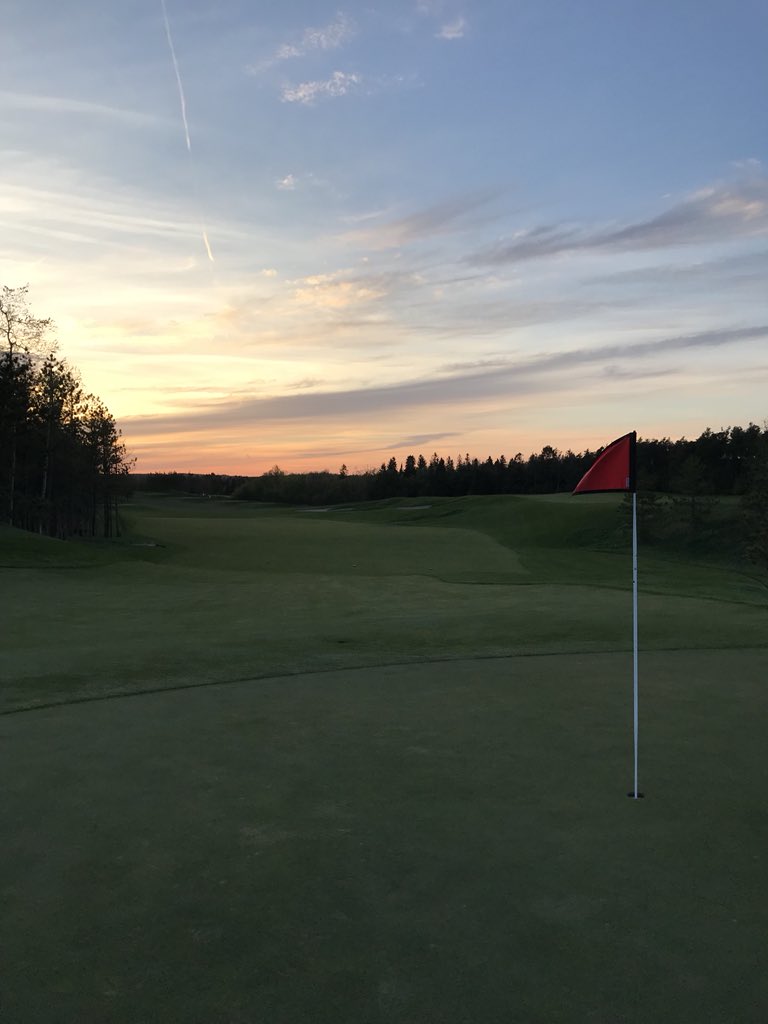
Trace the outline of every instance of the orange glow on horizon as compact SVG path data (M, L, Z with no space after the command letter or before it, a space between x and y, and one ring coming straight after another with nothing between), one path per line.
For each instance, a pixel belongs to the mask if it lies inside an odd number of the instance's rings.
M390 447L373 443L366 447L367 436L347 437L348 447L327 447L316 452L308 451L308 437L303 429L301 439L290 441L287 435L281 442L248 445L241 440L211 439L210 433L193 438L183 435L156 436L131 444L130 436L123 437L130 455L136 458L135 473L172 472L211 473L240 476L259 476L277 465L286 473L325 472L337 473L343 464L351 475L377 469L394 457L400 465L408 455L423 455L428 461L434 453L445 459L469 456L484 461L490 456L494 460L502 455L509 461L520 452L525 460L548 444L560 451L595 451L628 430L637 429L639 438L696 438L707 428L720 429L720 425L702 420L695 422L688 421L662 424L606 422L605 429L566 433L560 429L516 431L500 429L467 433L463 438L426 440L406 446L400 445ZM731 425L747 426L745 422Z

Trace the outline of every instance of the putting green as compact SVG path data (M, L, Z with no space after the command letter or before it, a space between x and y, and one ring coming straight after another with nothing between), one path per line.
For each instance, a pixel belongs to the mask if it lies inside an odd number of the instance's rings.
M1 718L4 839L0 853L2 887L3 1011L8 1021L210 1022L508 1021L761 1022L768 1002L768 984L759 964L768 921L764 884L766 763L764 755L765 651L653 653L643 657L641 781L646 800L627 800L631 769L630 658L625 654L527 657L333 672L115 699L14 714Z

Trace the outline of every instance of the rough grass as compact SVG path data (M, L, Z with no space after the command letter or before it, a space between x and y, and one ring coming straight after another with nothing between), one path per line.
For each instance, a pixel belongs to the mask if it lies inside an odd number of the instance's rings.
M4 711L156 688L161 692L12 713L0 718L3 838L0 859L3 1018L18 1024L33 1022L427 1022L763 1022L768 1011L768 988L759 962L768 920L764 881L768 590L748 572L641 549L641 785L647 799L631 802L631 684L629 560L613 497L586 499L461 499L409 511L400 502L314 513L205 501L153 501L127 510L125 538L112 545L60 544L6 530L0 537L5 626L1 644Z

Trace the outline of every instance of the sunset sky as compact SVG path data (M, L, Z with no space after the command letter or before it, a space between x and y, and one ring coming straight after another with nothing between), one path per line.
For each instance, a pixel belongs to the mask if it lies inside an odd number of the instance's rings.
M33 312L55 319L61 350L115 415L139 471L170 469L258 474L272 467L364 470L395 454L525 455L547 443L583 451L635 428L643 436L695 436L704 429L768 418L768 120L768 7L763 0L644 0L396 0L342 4L288 0L27 0L4 6L1 93L0 285L29 284Z

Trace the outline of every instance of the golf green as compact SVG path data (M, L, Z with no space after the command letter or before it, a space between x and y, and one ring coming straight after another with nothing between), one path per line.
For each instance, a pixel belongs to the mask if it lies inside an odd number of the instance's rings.
M761 952L768 921L764 881L766 767L762 726L765 710L763 652L674 652L644 658L642 801L626 799L631 774L627 655L544 656L334 672L116 699L7 716L2 721L3 819L9 827L2 851L4 1014L11 1021L571 1021L761 1021L768 1002Z

